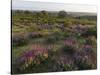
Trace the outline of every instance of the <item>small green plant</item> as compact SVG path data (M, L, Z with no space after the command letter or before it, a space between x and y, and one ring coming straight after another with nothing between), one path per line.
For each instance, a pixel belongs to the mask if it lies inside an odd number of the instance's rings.
M63 46L62 50L66 53L69 54L73 54L75 50L74 49L73 47L69 46Z
M64 24L65 28L66 27L73 24L72 23L71 21L65 21Z
M19 46L24 45L28 43L28 39L26 37L20 36L14 36L12 39L12 45L15 46Z

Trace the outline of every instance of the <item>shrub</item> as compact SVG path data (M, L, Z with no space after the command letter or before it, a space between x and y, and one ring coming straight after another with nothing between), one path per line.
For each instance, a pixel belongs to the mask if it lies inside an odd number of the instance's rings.
M64 32L60 32L58 31L56 32L55 32L47 37L46 38L46 42L49 43L54 43L65 38L67 35L68 37L68 34Z
M70 33L66 32L62 32L62 36L65 37L69 37Z
M65 52L69 54L72 54L78 51L79 49L78 50L79 45L77 40L73 38L66 38L68 39L64 40L64 46L62 48L64 51Z
M87 34L91 36L92 35L96 37L97 37L97 31L95 26L94 28L92 28L88 29Z
M70 21L65 21L64 24L65 27L69 26L67 25L72 25L72 22Z
M96 61L95 52L94 54L93 49L91 45L85 45L81 48L83 49L78 52L74 54L74 63L76 67L77 65L78 70L81 70L92 69L96 68Z
M78 38L77 36L77 39L80 44L78 45L82 45L86 43L86 42L85 38L79 36Z
M46 43L54 43L58 40L53 36L50 36L46 38Z
M38 45L33 45L32 48L34 50L30 50L25 52L15 60L19 62L14 63L16 64L14 65L19 67L15 68L14 72L15 70L15 73L18 68L19 72L27 72L25 71L29 72L29 70L33 71L31 70L32 66L37 65L39 66L40 64L41 63L47 59L48 57L48 51L45 47Z
M63 46L62 49L65 53L71 54L75 52L73 51L75 51L73 47L67 46Z
M63 66L63 70L66 71L70 71L74 69L74 66L71 64L66 64Z
M30 25L27 29L28 32L38 31L38 28L36 24L31 24L33 25Z
M89 28L86 32L81 35L86 37L90 36L94 36L97 37L97 31L95 27L93 28Z
M79 70L86 70L89 69L87 70L92 69L95 68L93 66L94 64L88 62L88 61L89 60L84 57L80 56L80 58L76 57L79 59L74 59L75 61L74 62L78 69Z
M50 33L48 29L43 29L41 32L41 33L43 37L47 37Z
M68 46L77 47L78 43L78 41L74 38L68 38L64 40L64 45Z
M24 45L28 43L28 39L25 37L21 36L17 35L19 36L13 36L12 39L12 45L15 46L19 46Z
M38 32L30 32L32 33L28 33L28 37L31 39L34 38L43 37L41 36L43 35Z

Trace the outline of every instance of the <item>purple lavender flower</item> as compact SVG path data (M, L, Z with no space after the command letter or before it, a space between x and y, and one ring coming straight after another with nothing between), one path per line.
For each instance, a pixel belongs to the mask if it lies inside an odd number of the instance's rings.
M70 57L66 56L60 56L57 62L59 63L57 64L63 64L61 65L69 64L73 64L73 61Z
M69 46L73 47L76 47L77 43L75 39L71 39L69 38L65 40L64 43L65 45L71 47Z
M33 50L29 51L28 51L23 54L20 58L21 63L23 61L24 62L28 60L30 58L34 59L35 57L34 51Z
M42 45L37 44L33 44L32 47L33 51L34 49L35 55L38 55L43 53L47 53L48 51L46 47Z
M90 45L84 45L82 49L83 50L88 53L92 52L92 46Z

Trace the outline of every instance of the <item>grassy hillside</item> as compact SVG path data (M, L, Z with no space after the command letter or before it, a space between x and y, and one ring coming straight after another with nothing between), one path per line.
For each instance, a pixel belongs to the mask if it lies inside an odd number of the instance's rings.
M38 12L15 10L17 11L12 11L12 73L31 73L50 72L64 71L81 70L96 69L97 65L97 47L96 42L97 38L96 21L96 16L78 16L76 17L72 15L70 15L66 12L64 11L60 11L56 13L48 11L38 11Z

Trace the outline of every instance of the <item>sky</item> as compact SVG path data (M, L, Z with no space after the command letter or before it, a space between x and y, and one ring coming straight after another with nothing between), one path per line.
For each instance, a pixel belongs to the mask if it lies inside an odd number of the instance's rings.
M42 11L40 10L53 11L59 11L64 10L68 12L91 12L96 13L97 11L97 10L96 6L92 5L87 5L73 4L57 3L53 3L49 2L51 3L47 2L43 2L29 1L16 0L12 0L12 9L15 10L35 10Z

